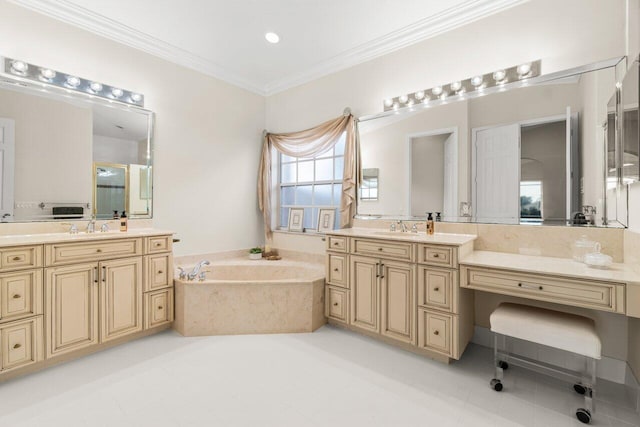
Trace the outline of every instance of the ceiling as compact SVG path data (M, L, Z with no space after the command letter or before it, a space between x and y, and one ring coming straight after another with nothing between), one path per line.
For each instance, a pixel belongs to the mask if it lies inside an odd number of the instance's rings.
M526 0L136 0L10 0L19 5L201 72L263 95L270 95L402 48L522 3ZM280 44L269 44L263 35L271 30L280 36Z

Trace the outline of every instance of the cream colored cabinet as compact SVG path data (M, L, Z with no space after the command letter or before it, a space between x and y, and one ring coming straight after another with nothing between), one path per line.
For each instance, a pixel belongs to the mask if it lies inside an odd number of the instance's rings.
M170 288L161 290L145 293L145 309L146 313L145 320L145 329L155 328L156 327L171 323L174 318L174 312L173 289Z
M375 259L358 256L351 256L351 283L350 287L351 291L350 323L355 326L373 332L379 332L379 290L380 262Z
M43 345L42 316L37 316L32 318L11 322L0 326L0 374L10 370L27 366L43 360Z
M100 293L100 308L101 342L106 342L133 333L141 331L143 327L143 306L142 257L136 257L100 262L99 267L101 272Z
M0 273L0 322L4 322L43 314L43 278L41 269L29 270L4 273Z
M174 319L173 261L171 236L155 236L146 238L144 244L145 249L144 264L144 301L143 326L145 330L151 329L171 324Z
M393 240L357 236L329 235L327 243L327 258L326 315L331 323L344 326L418 353L428 355L440 360L460 357L473 333L474 313L473 293L460 289L458 264L459 250L470 251L473 243L469 241L460 247L454 245L410 242L402 235L403 239ZM349 307L348 312L344 310L345 304Z
M415 294L415 265L406 263L381 260L381 274L380 278L381 288L381 334L390 338L408 343L415 343L415 321L416 317Z
M166 253L159 255L150 255L144 257L146 278L144 291L147 292L166 288L172 286L173 282L173 257L171 253Z
M46 345L46 357L48 358L85 348L99 343L99 276L98 263L86 263L71 266L47 268L45 274L45 305L46 319L45 323Z

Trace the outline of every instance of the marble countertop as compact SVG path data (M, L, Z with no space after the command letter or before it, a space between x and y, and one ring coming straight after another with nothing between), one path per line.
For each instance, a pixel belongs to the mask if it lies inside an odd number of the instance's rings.
M326 235L333 235L351 237L362 237L382 240L405 241L420 243L424 243L460 246L474 241L477 237L476 235L444 233L436 233L430 236L424 232L413 233L411 232L402 232L398 231L394 232L382 229L370 228L350 228L332 231Z
M640 284L640 267L632 264L614 263L607 269L593 268L572 259L496 252L486 251L475 251L459 260L461 265L491 268L530 273L555 275L581 279L600 280L633 284Z
M79 232L78 234L62 233L42 233L32 234L6 235L0 236L0 247L4 247L24 245L36 244L89 241L143 237L161 235L174 234L173 231L155 229L153 228L131 228L127 231L122 233L118 230L111 230L107 232L102 232L98 231L94 233Z

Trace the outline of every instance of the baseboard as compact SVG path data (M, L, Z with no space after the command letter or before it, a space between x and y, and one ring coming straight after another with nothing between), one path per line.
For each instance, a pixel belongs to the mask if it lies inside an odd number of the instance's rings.
M524 356L558 366L575 370L581 370L583 358L562 350L555 349L524 341L516 340L513 344L513 351ZM637 391L637 387L638 383L626 361L604 356L597 362L597 373L598 377L615 383L628 385L628 389L633 389L632 396L635 396L634 401L638 402ZM493 334L488 328L475 326L475 332L471 342L479 345L491 348L493 347Z

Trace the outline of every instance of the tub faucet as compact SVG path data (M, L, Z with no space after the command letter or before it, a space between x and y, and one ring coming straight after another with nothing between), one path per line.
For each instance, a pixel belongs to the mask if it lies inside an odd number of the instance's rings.
M177 267L179 271L179 279L183 280L187 278L187 274L185 270L181 267Z
M206 260L202 260L204 261L199 262L188 275L187 277L189 281L195 280L196 277L198 277L198 274L203 266L208 265L210 265L210 261Z

